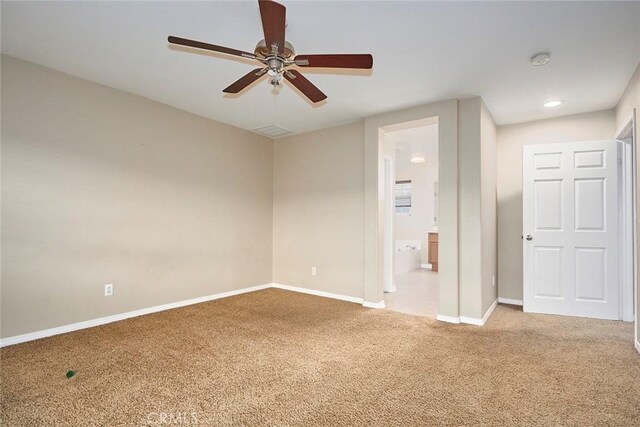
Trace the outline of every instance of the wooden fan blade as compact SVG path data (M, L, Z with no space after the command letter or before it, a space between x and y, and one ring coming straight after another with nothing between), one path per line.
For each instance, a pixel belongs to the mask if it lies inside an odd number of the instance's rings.
M290 82L308 98L314 103L320 102L328 97L300 73L296 70L288 70L284 73L284 77Z
M259 4L265 40L267 48L271 50L272 45L277 45L277 49L279 53L283 53L285 45L286 7L272 0L259 0Z
M247 58L252 59L256 59L255 55L251 53L239 50L216 45L182 38L173 36L168 36L168 42L174 44L197 48L207 50L228 54Z
M229 86L222 91L228 93L238 93L265 74L266 70L258 68L253 70Z
M295 61L298 66L305 67L316 67L339 68L366 69L371 69L373 65L373 57L369 54L331 54L321 55L296 55Z

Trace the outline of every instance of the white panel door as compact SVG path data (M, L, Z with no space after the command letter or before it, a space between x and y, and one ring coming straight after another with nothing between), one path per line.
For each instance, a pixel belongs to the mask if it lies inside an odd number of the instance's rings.
M618 220L618 154L616 141L598 141L524 146L523 153L523 254L524 311L530 312L611 319L619 319Z

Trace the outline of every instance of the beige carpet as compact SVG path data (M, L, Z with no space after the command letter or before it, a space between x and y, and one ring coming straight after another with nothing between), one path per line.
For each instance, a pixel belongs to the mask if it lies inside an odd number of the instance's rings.
M436 425L640 425L640 356L632 346L632 326L625 323L524 314L515 307L499 306L485 327L449 325L423 318L279 290L272 289L160 313L1 349L2 426L67 426L168 425L267 425L271 426ZM78 371L72 380L64 377L69 368Z

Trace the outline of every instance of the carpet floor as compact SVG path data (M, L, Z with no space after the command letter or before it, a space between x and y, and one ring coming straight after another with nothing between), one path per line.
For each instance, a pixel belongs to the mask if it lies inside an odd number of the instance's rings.
M632 325L620 322L526 314L513 306L498 306L485 327L453 325L385 310L365 309L359 305L279 290L270 289L136 318L0 349L2 426L133 426L166 425L320 426L547 425L588 426L601 425L640 426L640 356L632 346ZM77 372L70 380L64 375L71 369Z

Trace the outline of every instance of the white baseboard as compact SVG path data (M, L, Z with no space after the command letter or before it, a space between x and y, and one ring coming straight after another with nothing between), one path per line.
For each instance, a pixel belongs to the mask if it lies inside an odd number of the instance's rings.
M438 314L436 317L437 320L450 323L459 324L461 323L474 325L479 326L483 326L491 315L495 309L498 303L498 300L495 300L494 302L487 311L484 315L482 319L474 318L463 316L458 317L442 315Z
M483 325L485 324L492 314L497 306L498 302L498 299L496 299L490 307L485 314L482 319Z
M456 324L460 324L460 317L450 316L438 314L436 316L436 320L444 322Z
M376 303L364 301L362 304L364 307L371 308L376 308L380 309L381 308L385 308L385 301L383 300L381 301Z
M421 268L426 269L427 269L431 270L432 268L432 264L428 264L428 263L426 264L421 264Z
M345 301L361 304L363 303L363 299L361 298L332 293L321 291L305 288L294 286L275 283L271 283L271 287L296 292L329 298Z
M305 288L295 286L272 283L272 287L280 289L303 293L307 294L350 302L361 304L365 307L370 308L385 308L385 304L384 300L376 303L364 301L363 298L349 296L321 291Z
M469 324L477 326L483 326L482 319L468 317L464 316L460 316L460 323L467 324Z
M499 297L498 300L499 303L512 305L523 306L523 300L519 300L506 298Z
M479 326L484 326L484 325L495 309L498 303L497 298L481 319L474 318L462 316L460 318L461 323L469 324Z
M635 347L638 352L640 353L640 342L636 341L635 343Z
M186 300L146 308L76 323L34 332L0 339L0 347L8 346L38 339L93 327L131 318L176 308L210 301L251 292L262 290L272 287L272 284L267 284L244 288Z
M214 300L270 288L275 288L323 297L361 304L366 307L375 308L384 308L384 301L377 303L371 303L363 302L363 298L354 297L331 293L299 287L274 283L269 283L261 285L239 289L201 297L146 308L76 323L6 338L0 339L0 347L8 346L38 339L70 332L93 327L144 315L167 310Z

